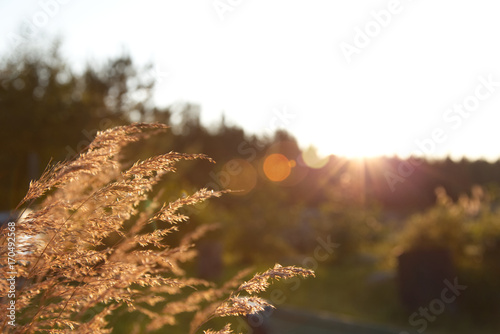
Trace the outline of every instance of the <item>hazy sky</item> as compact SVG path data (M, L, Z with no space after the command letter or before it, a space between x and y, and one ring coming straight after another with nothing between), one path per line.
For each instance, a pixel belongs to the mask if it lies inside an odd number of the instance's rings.
M180 100L198 103L202 106L202 119L207 124L216 122L224 111L227 120L252 132L269 133L276 127L285 128L295 135L303 147L313 144L322 152L348 156L401 155L425 151L428 155L496 159L500 156L499 108L500 104L500 2L494 0L474 1L447 0L355 1L314 0L310 1L206 0L129 1L65 0L0 0L0 51L3 55L17 43L43 43L57 34L63 37L63 53L78 67L89 59L104 59L119 54L125 47L139 63L154 62L158 88L156 97L159 104L167 105Z

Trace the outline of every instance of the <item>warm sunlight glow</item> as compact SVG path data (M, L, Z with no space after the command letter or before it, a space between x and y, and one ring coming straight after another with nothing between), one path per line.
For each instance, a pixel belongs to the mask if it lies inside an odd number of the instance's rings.
M366 138L358 137L355 136L350 133L345 134L335 140L330 141L318 140L314 146L317 147L317 155L320 157L328 156L330 154L351 159L373 158L385 155L392 150L397 149L396 142L390 141L383 137L377 137L373 135L373 129L366 128L365 132ZM413 148L412 144L407 146L407 151L404 155L410 155Z
M263 170L267 178L272 181L277 182L285 180L290 174L293 163L287 159L284 155L280 154L272 154L267 156L264 162L263 166Z

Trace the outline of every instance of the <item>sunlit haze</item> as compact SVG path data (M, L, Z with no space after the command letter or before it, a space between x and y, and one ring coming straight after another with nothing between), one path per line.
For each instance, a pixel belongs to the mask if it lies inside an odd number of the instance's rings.
M500 3L493 1L327 1L147 1L31 1L0 1L0 51L4 54L18 43L43 43L55 36L62 37L62 50L76 68L82 68L87 61L101 61L127 50L139 65L153 62L157 87L155 99L162 107L183 100L201 105L201 120L208 125L218 122L224 113L227 123L242 126L247 132L271 135L276 128L286 129L297 138L302 148L316 147L320 155L333 154L350 157L393 155L407 156L411 154L439 157L445 156L495 159L499 158L500 125L500 44L498 40Z

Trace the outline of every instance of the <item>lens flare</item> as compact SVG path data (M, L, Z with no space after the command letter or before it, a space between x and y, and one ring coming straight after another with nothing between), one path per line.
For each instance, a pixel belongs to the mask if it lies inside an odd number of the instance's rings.
M303 151L302 155L302 159L307 166L311 168L318 169L323 167L327 164L328 160L328 157L320 158L315 147L310 147Z
M287 159L284 155L276 153L268 155L266 158L263 165L263 169L264 173L269 180L276 182L282 181L286 179L290 174L293 163Z
M228 189L237 191L231 194L235 195L244 195L250 192L256 186L257 180L257 172L253 166L247 161L242 159L234 159L227 162L222 169L228 176L225 186Z

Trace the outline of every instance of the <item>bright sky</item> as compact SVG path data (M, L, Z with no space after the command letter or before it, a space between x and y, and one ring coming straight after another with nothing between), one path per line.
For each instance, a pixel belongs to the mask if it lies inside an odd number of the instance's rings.
M12 36L20 36L29 43L46 41L57 34L63 37L63 53L78 67L89 59L105 59L121 53L124 46L140 64L154 61L158 87L156 99L159 104L166 105L182 100L201 104L203 120L206 125L218 121L222 112L230 123L237 124L251 132L270 133L277 127L285 128L296 136L303 147L315 145L321 153L348 156L401 155L423 152L431 156L445 156L495 159L500 157L500 38L499 2L495 0L472 1L454 0L431 1L427 0L342 1L320 0L307 1L281 0L185 0L181 1L67 0L0 0L0 53L13 47ZM27 37L29 28L34 33Z

